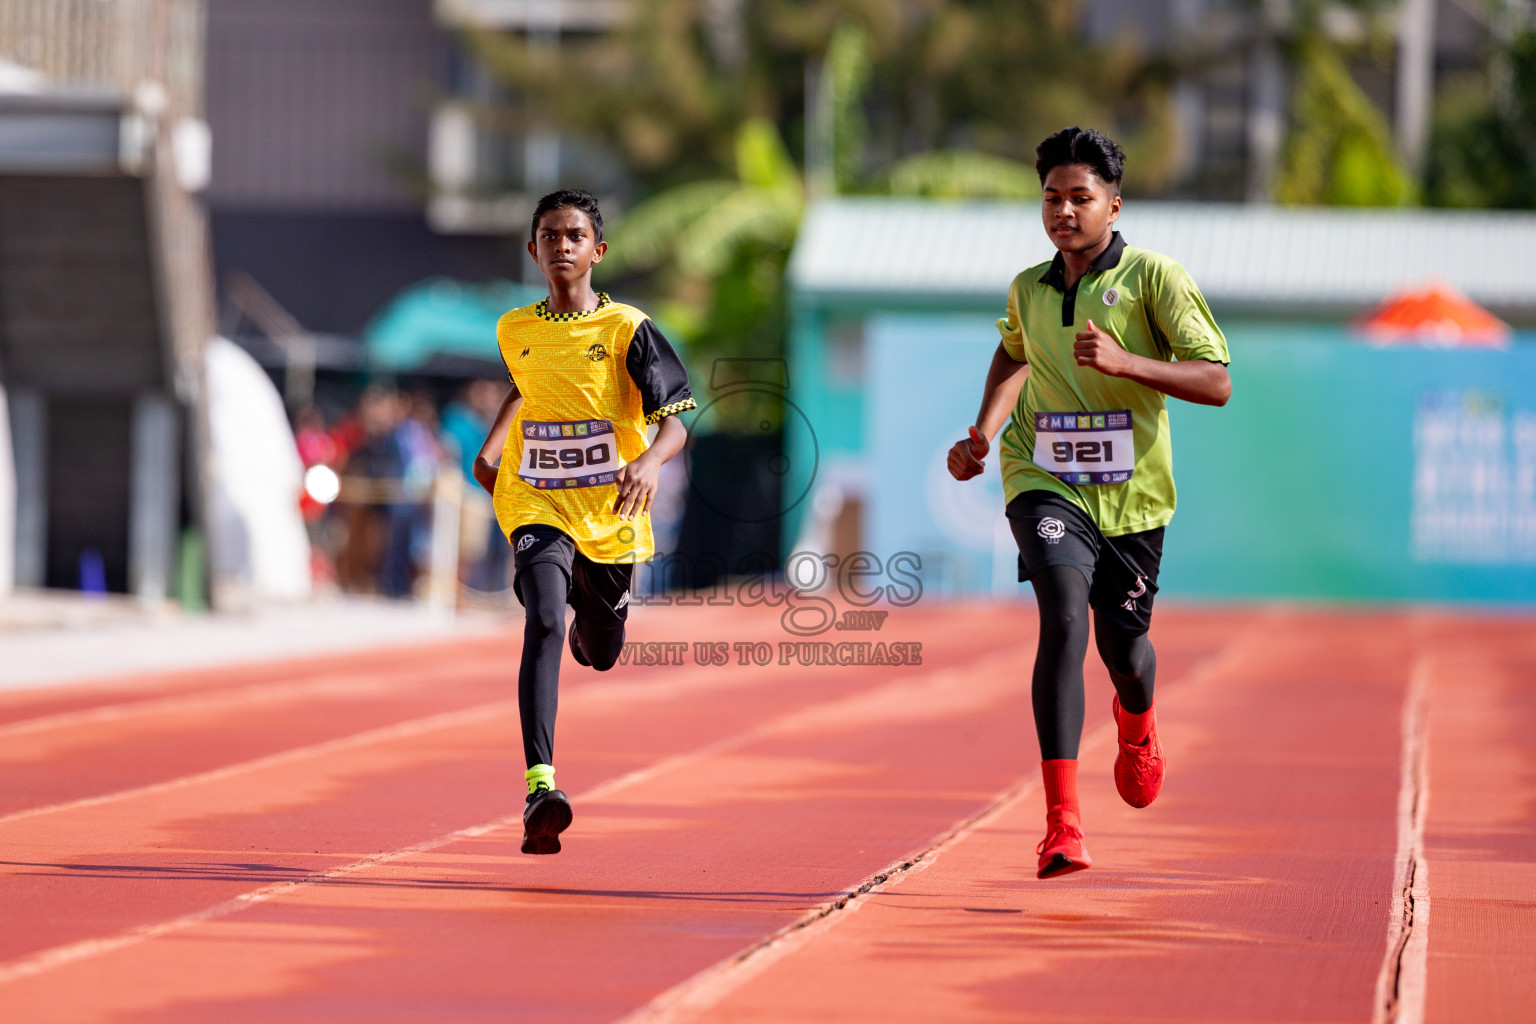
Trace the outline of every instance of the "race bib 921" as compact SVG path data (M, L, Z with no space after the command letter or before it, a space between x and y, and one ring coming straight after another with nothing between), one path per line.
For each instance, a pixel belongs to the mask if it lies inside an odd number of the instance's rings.
M522 426L523 450L518 474L526 482L540 489L576 488L612 484L623 462L617 452L613 425L607 420L580 420L559 422L525 421Z
M1075 484L1118 484L1130 480L1134 470L1135 456L1131 412L1126 410L1100 412L1039 412L1034 414L1036 435L1033 462L1065 482Z

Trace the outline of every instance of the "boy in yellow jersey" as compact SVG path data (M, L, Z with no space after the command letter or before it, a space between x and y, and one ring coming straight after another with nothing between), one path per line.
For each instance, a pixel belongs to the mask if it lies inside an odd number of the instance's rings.
M573 821L569 798L555 787L552 749L567 602L575 609L568 644L576 661L604 672L613 666L623 645L634 563L652 558L653 542L649 511L661 466L682 450L687 432L676 414L695 407L685 369L670 344L643 312L591 289L591 269L606 253L600 208L591 193L566 189L543 197L536 206L528 250L547 279L548 299L507 313L497 323L498 344L512 384L474 466L475 477L492 495L498 522L513 548L515 591L527 610L518 690L528 789L523 853L558 854L561 834ZM659 427L648 447L647 426Z
M1020 550L1020 577L1035 587L1041 625L1031 692L1047 803L1047 836L1039 847L1038 878L1048 878L1089 867L1076 788L1078 747L1084 719L1083 669L1091 607L1095 642L1117 692L1112 707L1120 738L1114 776L1121 797L1136 808L1150 804L1159 793L1165 771L1152 702L1156 660L1148 635L1166 524L1174 515L1175 497L1166 397L1221 407L1231 395L1226 340L1186 270L1166 256L1127 245L1116 230L1124 155L1112 139L1073 126L1045 139L1036 150L1045 230L1058 250L1054 259L1019 273L1012 286L976 424L949 452L948 469L959 480L977 476L999 428L1007 516Z

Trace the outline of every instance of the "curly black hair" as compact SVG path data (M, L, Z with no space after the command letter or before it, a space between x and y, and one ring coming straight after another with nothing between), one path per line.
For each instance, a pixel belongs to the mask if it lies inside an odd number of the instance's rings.
M1125 156L1120 146L1110 138L1096 130L1071 126L1046 138L1036 148L1036 166L1042 185L1051 170L1059 166L1077 164L1087 165L1116 195L1120 192Z
M590 192L579 189L561 189L543 196L536 205L531 222L531 238L536 239L539 222L542 216L550 211L569 207L577 209L586 214L591 222L596 241L601 242L603 238L603 218L597 199Z

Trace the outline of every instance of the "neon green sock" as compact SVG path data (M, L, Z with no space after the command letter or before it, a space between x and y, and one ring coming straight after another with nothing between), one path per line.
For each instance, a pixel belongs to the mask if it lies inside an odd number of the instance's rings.
M534 794L541 784L548 789L553 790L555 769L549 764L538 764L528 769L525 773L529 794Z

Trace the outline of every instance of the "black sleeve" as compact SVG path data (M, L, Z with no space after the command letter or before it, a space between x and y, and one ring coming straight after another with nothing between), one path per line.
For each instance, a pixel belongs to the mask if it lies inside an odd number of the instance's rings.
M669 342L650 320L646 319L637 326L629 345L626 360L626 369L641 394L646 424L654 424L667 416L697 407L691 394L686 369Z

